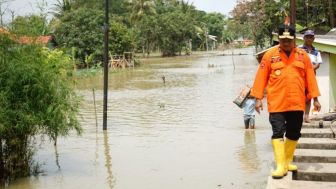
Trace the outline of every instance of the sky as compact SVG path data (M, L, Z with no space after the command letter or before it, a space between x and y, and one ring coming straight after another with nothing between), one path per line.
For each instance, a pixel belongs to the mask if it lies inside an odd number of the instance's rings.
M207 12L218 12L223 14L228 15L229 13L234 7L236 3L236 0L186 0L188 1L194 5L197 9L206 11ZM6 4L5 6L8 10L12 10L14 11L16 15L24 15L36 12L39 12L39 10L36 5L37 5L37 2L41 2L41 0L12 0L12 1ZM56 0L45 0L49 8L53 6L56 2ZM10 19L9 13L7 13L7 17L5 17L6 20Z
M193 2L193 4L197 9L206 11L207 12L218 12L223 14L228 15L231 10L233 10L233 9L236 4L236 0L189 0L189 2Z

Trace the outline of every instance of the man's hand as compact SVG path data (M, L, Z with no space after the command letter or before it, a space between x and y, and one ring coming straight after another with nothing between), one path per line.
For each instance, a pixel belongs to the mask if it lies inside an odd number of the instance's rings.
M314 71L316 71L320 66L320 64L314 64L313 67Z
M314 104L313 102L314 108L314 110L318 111L319 113L321 109L321 106L317 98L314 98Z
M259 114L260 114L260 110L263 110L263 105L261 100L260 99L256 99L256 104L255 109L258 113Z

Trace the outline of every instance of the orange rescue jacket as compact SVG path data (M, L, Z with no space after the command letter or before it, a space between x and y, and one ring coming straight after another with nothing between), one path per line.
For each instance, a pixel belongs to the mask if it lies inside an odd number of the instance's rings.
M299 48L293 48L289 58L284 51L280 49L279 44L270 49L263 57L260 63L253 86L250 94L258 99L263 99L265 87L266 88L268 109L269 112L303 111L305 110L305 103L306 97L309 99L320 96L320 94L312 65L308 55L307 55L305 51Z

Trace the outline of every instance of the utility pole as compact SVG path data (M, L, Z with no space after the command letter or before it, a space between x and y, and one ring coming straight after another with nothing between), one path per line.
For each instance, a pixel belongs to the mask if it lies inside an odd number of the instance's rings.
M292 24L295 28L296 20L296 0L290 0L290 20L291 26Z
M105 0L105 14L104 33L104 91L103 110L103 130L106 130L107 128L107 111L108 93L108 52L108 46L109 36L108 38L109 32L109 0Z

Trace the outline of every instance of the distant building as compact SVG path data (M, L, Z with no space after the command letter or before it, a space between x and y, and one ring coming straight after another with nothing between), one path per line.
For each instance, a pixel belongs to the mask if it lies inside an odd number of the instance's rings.
M248 46L253 44L253 40L240 38L238 39L233 41L233 44L237 45L240 44L244 46Z
M48 35L50 36L39 36L35 38L33 37L24 36L19 38L18 41L19 43L24 44L30 44L34 43L43 45L44 46L50 48L48 49L53 49L57 47L58 45L56 41L54 36L52 35Z
M53 35L43 36L34 37L28 36L21 36L19 37L15 35L11 34L10 33L9 31L3 28L0 28L0 34L5 34L10 35L10 38L15 41L21 44L32 44L34 43L42 45L51 49L57 48L58 45L54 36Z

